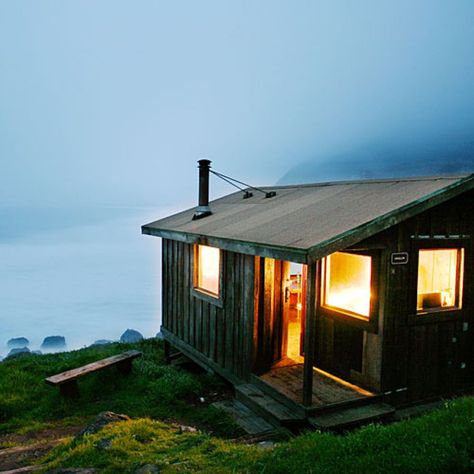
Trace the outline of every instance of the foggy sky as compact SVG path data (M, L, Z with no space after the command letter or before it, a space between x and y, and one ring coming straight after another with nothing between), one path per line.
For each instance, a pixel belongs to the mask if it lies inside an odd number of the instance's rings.
M474 1L382 1L205 1L34 1L4 0L0 4L0 206L67 205L167 206L177 202L188 205L195 200L197 181L196 159L208 157L217 170L255 184L273 184L295 166L311 160L316 162L372 144L396 143L406 158L412 147L474 143ZM231 190L213 182L213 194ZM384 155L382 146L381 160L391 160L390 154Z

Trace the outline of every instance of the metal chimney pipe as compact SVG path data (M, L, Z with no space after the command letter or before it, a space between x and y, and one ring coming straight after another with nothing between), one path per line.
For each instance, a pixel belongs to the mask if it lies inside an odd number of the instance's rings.
M193 220L199 219L207 216L212 214L212 213L209 207L209 173L211 161L206 159L202 159L198 161L199 165L199 203L195 213L193 217Z

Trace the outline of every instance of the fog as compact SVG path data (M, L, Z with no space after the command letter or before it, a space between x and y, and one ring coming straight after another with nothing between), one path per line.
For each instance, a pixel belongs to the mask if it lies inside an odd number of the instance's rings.
M187 206L194 203L196 191L195 160L206 156L218 170L255 184L273 184L300 162L323 162L341 153L347 154L375 143L403 148L403 155L409 156L413 147L442 143L458 147L472 141L474 126L474 3L469 0L450 2L441 1L357 2L216 1L64 2L46 0L41 2L6 1L0 3L0 155L2 170L0 177L0 202L2 206L113 205ZM216 195L229 189L216 183L211 190ZM357 169L364 155L351 165ZM378 158L390 162L390 154Z
M382 1L292 2L275 0L223 2L219 1L51 1L7 1L0 2L0 354L8 337L27 335L35 342L56 331L67 335L72 348L100 338L117 338L121 331L134 326L149 336L159 329L159 240L140 236L140 224L197 203L197 159L212 159L214 169L254 185L309 181L467 172L474 171L474 21L474 1ZM234 190L212 178L211 197Z

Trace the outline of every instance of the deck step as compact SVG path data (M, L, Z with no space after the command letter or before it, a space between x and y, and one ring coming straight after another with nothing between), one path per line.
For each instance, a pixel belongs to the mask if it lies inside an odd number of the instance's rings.
M225 400L212 403L213 406L224 411L230 415L235 421L247 434L256 435L262 435L266 433L270 434L274 432L275 428L272 424L268 423L265 419L257 415L244 404L235 399Z
M308 418L308 422L315 428L322 430L338 430L368 423L375 421L379 421L389 417L395 413L395 408L385 403L369 403L365 405L351 406L330 412L322 413Z
M257 414L262 417L268 422L275 426L286 426L300 423L305 420L303 415L297 413L268 395L264 393L253 384L243 384L235 386L235 392L237 400L241 402Z

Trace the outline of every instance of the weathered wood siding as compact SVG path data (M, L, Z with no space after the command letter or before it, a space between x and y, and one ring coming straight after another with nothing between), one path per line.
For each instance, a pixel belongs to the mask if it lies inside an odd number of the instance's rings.
M474 193L471 191L406 221L370 239L384 244L387 252L409 252L409 257L413 262L419 242L462 240L465 247L463 308L458 317L443 321L434 314L432 321L417 321L413 316L416 310L413 296L416 295L416 270L413 265L387 265L387 284L390 290L386 294L384 321L384 338L382 364L382 389L393 392L394 403L400 403L418 400L468 387L474 385L473 278Z
M380 256L380 269L378 277L378 322L372 329L366 329L355 321L334 317L327 317L323 309L319 307L316 347L317 352L316 365L345 379L373 390L392 393L393 403L402 403L424 399L451 392L474 385L474 328L473 279L474 192L471 191L410 219L351 247L355 249L376 250ZM450 247L450 242L461 242L465 249L463 308L455 318L443 320L436 314L432 314L432 320L416 320L416 256L420 243L444 242ZM390 255L396 252L408 252L410 261L405 265L391 265Z
M254 257L227 251L222 251L223 264L222 307L193 295L193 264L194 252L193 245L166 239L162 240L163 251L163 295L162 326L187 345L201 354L206 360L214 363L225 371L245 381L249 375L253 334L254 294Z

